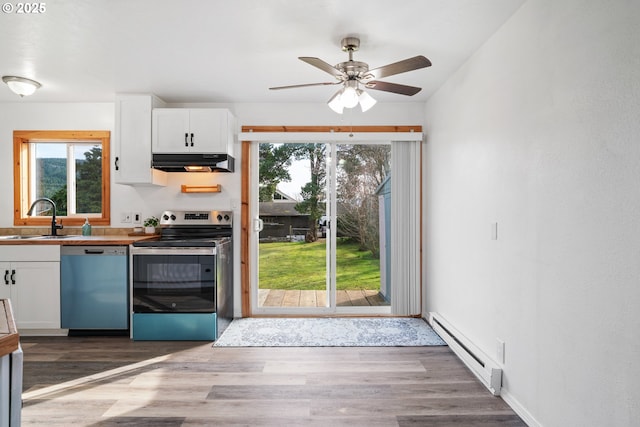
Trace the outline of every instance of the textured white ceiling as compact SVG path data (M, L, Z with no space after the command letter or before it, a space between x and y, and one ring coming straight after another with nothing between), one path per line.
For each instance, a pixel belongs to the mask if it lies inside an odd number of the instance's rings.
M48 0L43 14L0 13L0 74L25 76L40 81L43 87L31 97L20 99L4 85L0 88L0 102L109 101L119 92L151 92L170 102L326 102L337 88L328 86L275 91L267 90L272 86L333 81L331 76L297 59L300 55L318 57L333 65L348 59L347 54L341 51L340 42L344 36L360 36L361 48L353 57L374 68L420 54L432 60L432 67L386 78L381 80L422 87L423 91L412 97L371 91L378 101L423 102L514 13L525 0L373 0L361 2L341 0L93 0Z

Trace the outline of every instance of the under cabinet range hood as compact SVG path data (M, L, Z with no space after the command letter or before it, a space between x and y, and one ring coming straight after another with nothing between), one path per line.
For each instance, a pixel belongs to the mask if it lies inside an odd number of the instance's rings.
M202 153L192 153L170 154L162 153L162 154L152 154L152 167L156 169L168 172L233 172L235 162L233 157L227 154L221 153L214 154Z

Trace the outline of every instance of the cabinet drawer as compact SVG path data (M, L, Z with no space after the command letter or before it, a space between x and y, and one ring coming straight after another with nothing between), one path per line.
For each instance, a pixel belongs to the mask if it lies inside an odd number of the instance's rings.
M60 245L28 245L14 245L0 246L0 261L12 262L19 261L51 261L60 262Z

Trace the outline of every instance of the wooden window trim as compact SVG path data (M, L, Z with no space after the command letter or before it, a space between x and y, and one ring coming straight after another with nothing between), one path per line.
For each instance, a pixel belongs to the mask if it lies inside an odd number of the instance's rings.
M30 174L29 165L27 156L28 144L31 140L68 141L78 140L83 141L92 140L99 141L102 145L102 217L90 217L92 225L110 226L110 131L85 131L51 130L25 131L13 131L14 185L14 226L39 226L43 227L51 225L51 220L45 217L33 218L27 216L28 207L28 186L22 184ZM84 223L85 217L72 217L60 216L64 226L80 226Z

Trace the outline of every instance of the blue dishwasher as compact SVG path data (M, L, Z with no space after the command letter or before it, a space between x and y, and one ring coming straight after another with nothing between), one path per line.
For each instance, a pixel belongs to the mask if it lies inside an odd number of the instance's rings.
M61 327L69 330L70 335L77 331L97 330L108 331L129 330L128 246L61 246Z

